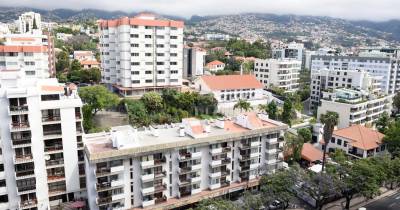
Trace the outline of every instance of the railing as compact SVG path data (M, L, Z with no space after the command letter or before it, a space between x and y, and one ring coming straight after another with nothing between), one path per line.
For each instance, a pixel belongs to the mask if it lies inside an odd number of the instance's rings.
M58 179L63 179L65 178L65 174L49 174L47 177L49 181L60 180Z
M15 162L20 162L29 161L33 159L33 158L32 154L26 154L22 155L15 155Z
M50 196L51 194L55 194L62 193L66 191L66 187L65 186L61 186L63 187L51 188L50 187L49 192Z
M31 139L30 137L26 139L22 139L22 138L18 140L12 140L13 146L15 146L27 144L31 144Z
M37 204L37 200L35 199L29 199L31 200L26 200L20 201L20 207L25 208L33 206Z
M58 150L63 150L63 146L61 145L54 145L52 146L46 146L45 148L45 152L57 151Z
M98 183L96 184L97 190L103 190L111 187L111 182L105 182L103 183Z
M107 196L109 197L98 198L98 203L99 205L104 204L106 204L112 202L112 196Z
M64 159L56 159L54 160L50 160L46 161L46 166L51 166L64 164Z
M42 122L46 122L59 121L61 120L61 116L60 115L56 115L54 116L50 116L42 117Z
M12 122L11 124L11 128L15 130L27 128L31 127L30 126L28 121L24 122Z
M156 198L155 203L156 204L158 204L166 201L167 200L166 197L162 196L164 197L158 198Z
M164 157L160 158L162 159L154 159L154 163L155 165L159 165L166 162L166 158Z
M18 192L22 192L36 190L36 186L35 185L32 185L28 186L18 186L17 188Z
M16 173L16 177L22 177L32 175L34 175L34 169L29 169L31 170L26 170L20 171L16 170L15 175Z
M62 133L61 128L56 130L43 131L43 135L45 136L56 135L61 135Z
M75 116L76 119L82 119L81 113L79 112L80 113L76 113Z
M9 108L10 112L24 112L28 111L28 106L26 105L15 106L11 105Z
M111 168L98 168L96 171L96 175L103 175L109 173L111 173Z

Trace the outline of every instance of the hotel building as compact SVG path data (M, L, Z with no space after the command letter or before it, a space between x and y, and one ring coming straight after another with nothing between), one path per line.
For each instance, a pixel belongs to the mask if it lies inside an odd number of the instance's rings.
M284 132L288 127L284 124L269 119L265 114L248 113L239 115L231 119L223 119L208 121L201 121L193 118L183 119L182 124L162 125L155 128L151 127L144 130L138 130L129 126L122 126L114 127L108 132L84 135L86 157L85 158L88 200L90 209L94 210L101 209L170 209L192 204L204 199L215 197L257 186L261 175L274 172L282 167L283 161L282 149Z

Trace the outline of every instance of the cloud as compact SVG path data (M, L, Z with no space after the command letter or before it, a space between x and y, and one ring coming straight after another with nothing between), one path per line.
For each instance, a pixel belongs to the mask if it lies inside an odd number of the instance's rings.
M188 17L192 15L206 15L235 14L249 12L284 14L311 15L335 17L356 20L379 20L400 19L400 0L65 0L61 1L49 0L0 0L0 6L23 6L47 9L65 8L74 9L83 9L87 8L107 10L109 11L118 10L129 12L148 11L152 11L164 14Z

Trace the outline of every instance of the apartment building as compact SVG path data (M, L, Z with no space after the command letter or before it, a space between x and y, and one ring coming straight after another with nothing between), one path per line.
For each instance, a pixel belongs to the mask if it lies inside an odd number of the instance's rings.
M151 14L144 13L132 18L126 17L113 20L105 20L99 21L100 35L100 44L102 75L102 80L109 88L114 90L123 96L134 96L141 95L148 91L160 91L166 88L180 89L182 84L183 54L183 29L184 23L181 21L176 21L160 19Z
M395 57L394 54L387 54L387 56L371 56L366 56L366 54L360 54L365 57L355 56L347 56L325 55L318 55L312 56L311 71L321 70L325 69L334 70L362 70L368 72L372 76L377 76L382 77L381 82L381 90L387 94L392 94L400 90L400 63L400 59Z
M203 75L204 73L204 65L205 60L206 52L205 50L197 47L185 47L184 50L183 57L184 55L183 62L183 78L187 79Z
M382 91L381 88L381 83L382 77L377 76L373 77L367 72L363 70L344 70L324 69L319 70L315 70L311 72L310 95L310 106L311 110L315 110L318 106L323 95L323 91L330 90L337 88L343 88L356 89L368 91L376 94Z
M277 59L293 59L301 61L303 60L304 53L305 49L304 48L304 44L302 43L291 42L291 43L276 46L276 48L272 49L272 58Z
M42 34L41 17L42 16L38 13L32 12L27 12L20 15L18 21L18 27L19 33L23 34L27 33L32 34Z
M47 78L55 73L55 61L53 41L49 35L35 34L6 34L0 37L4 39L3 45L0 45L0 71L22 71L27 77L38 78Z
M386 151L386 146L383 142L384 135L376 130L360 125L355 125L340 129L334 131L331 139L327 149L329 152L333 152L338 149L342 150L348 155L354 158L364 158L376 156L384 154Z
M256 77L266 88L277 87L282 89L286 92L294 92L298 90L299 86L299 73L301 69L301 61L297 60L289 59L256 59L254 66L254 73Z
M185 206L207 198L211 198L257 186L261 175L274 172L282 167L282 157L283 135L288 125L268 119L266 114L246 113L230 119L223 119L208 121L201 121L193 118L183 119L182 123L170 125L164 125L138 130L129 126L112 127L109 133L86 134L84 138L86 154L85 158L88 199L90 209L126 209L135 208L158 209L171 209Z
M322 99L320 99L320 105L318 109L317 115L319 120L321 114L327 113L328 111L335 112L339 114L338 128L345 128L357 124L366 125L366 124L370 125L376 121L384 112L390 114L392 109L392 101L393 95L375 94L366 91L342 88L335 88L337 89L329 90L323 92Z
M0 206L4 209L39 209L46 210L57 206L61 208L64 204L86 196L85 190L86 186L84 172L82 133L82 118L81 111L82 103L78 95L76 86L60 84L55 78L40 79L27 77L19 70L9 70L0 72L0 116L2 120L0 124L1 152L0 176ZM2 194L5 189L6 195Z

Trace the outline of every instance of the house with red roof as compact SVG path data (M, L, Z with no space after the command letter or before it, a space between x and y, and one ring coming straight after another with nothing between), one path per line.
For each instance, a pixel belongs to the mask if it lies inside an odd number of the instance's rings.
M245 100L249 102L253 105L263 99L263 85L258 81L254 75L205 75L195 80L195 89L201 93L199 94L213 94L215 99L220 103L218 104L229 103L233 106L239 99Z
M215 60L206 64L206 69L211 72L215 72L217 71L224 70L225 66L225 63L222 62L218 60Z
M334 150L339 149L343 150L347 155L357 158L365 158L380 155L386 152L386 146L383 142L384 135L378 131L371 128L368 128L362 125L354 125L352 126L336 130L333 133L331 140L328 145L327 150L332 153Z

